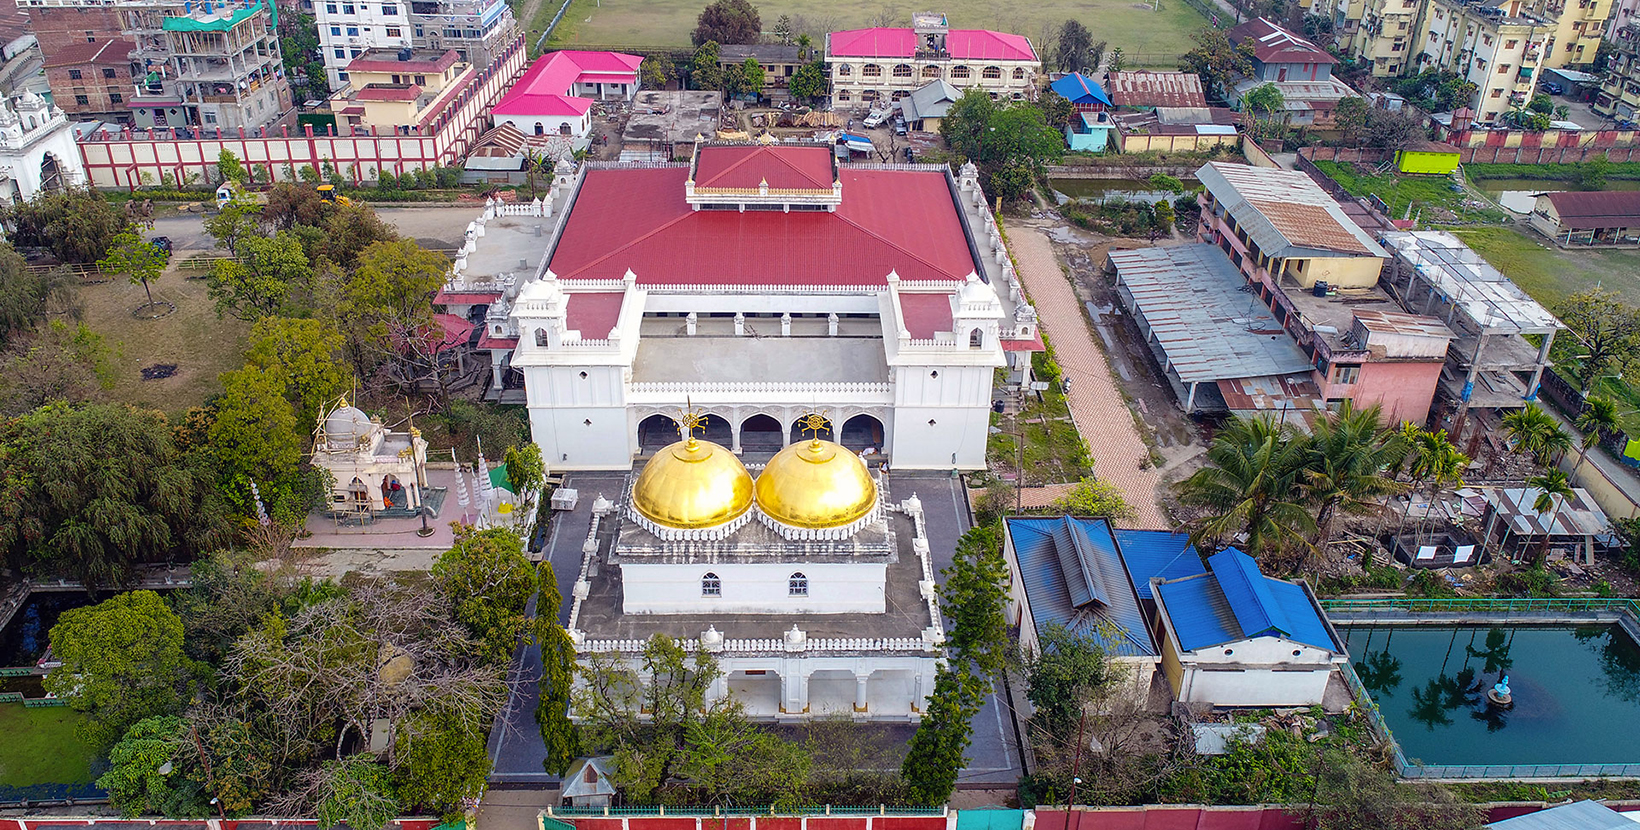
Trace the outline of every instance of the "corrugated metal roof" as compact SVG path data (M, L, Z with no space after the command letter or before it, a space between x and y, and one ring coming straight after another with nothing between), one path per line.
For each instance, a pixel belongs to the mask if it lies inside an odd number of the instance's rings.
M1584 488L1574 488L1572 497L1558 500L1558 509L1540 515L1533 506L1544 490L1536 487L1522 488L1491 488L1484 491L1485 499L1513 535L1528 537L1542 536L1546 533L1552 537L1573 537L1589 535L1604 535L1610 531L1610 521Z
M1277 257L1332 255L1336 254L1387 257L1387 253L1347 215L1341 206L1304 173L1210 161L1197 171L1197 178L1236 221L1265 255Z
M1309 372L1312 365L1268 309L1246 290L1246 281L1218 247L1200 243L1189 245L1114 251L1108 256L1117 269L1119 282L1133 301L1133 306L1162 350L1172 370L1184 384L1235 378L1274 376Z
M1201 574L1206 571L1197 551L1190 543L1188 534L1165 531L1115 529L1113 533L1122 559L1141 599L1154 599L1150 583L1151 578L1176 579Z
M1014 517L1006 520L1006 530L1014 551L1031 617L1039 631L1056 622L1072 632L1092 637L1111 654L1119 656L1154 656L1158 653L1145 622L1136 591L1119 554L1109 523L1100 519ZM1084 566L1100 580L1105 601L1074 602L1071 586L1081 579ZM1067 553L1061 548L1069 542L1074 549ZM1076 532L1081 534L1080 547L1074 541Z
M1199 76L1193 73L1180 72L1115 71L1106 74L1105 86L1113 105L1125 107L1205 107L1207 104Z
M1491 830L1634 830L1637 821L1605 805L1589 800L1583 800L1487 824Z
M1157 600L1165 609L1183 651L1189 652L1261 636L1275 636L1330 651L1343 652L1343 647L1334 641L1320 611L1302 585L1262 576L1252 558L1233 548L1209 558L1209 573L1157 584Z

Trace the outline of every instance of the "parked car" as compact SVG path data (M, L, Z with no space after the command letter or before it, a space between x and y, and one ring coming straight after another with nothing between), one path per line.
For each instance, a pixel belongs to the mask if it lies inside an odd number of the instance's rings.
M877 128L887 121L889 112L871 111L861 123L865 128L870 129Z
M1565 88L1562 84L1554 82L1542 82L1539 86L1540 91L1553 95L1561 95L1565 93Z
M903 119L897 119L894 126L894 131L896 135L904 136L908 134L908 129L906 123Z
M152 246L168 255L172 253L173 249L173 244L171 239L167 236L157 236L150 239Z

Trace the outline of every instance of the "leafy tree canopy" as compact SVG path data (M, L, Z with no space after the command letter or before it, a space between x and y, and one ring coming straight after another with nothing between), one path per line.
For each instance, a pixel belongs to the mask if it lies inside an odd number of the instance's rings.
M697 46L711 41L721 44L748 44L757 42L761 34L761 21L756 7L746 0L715 0L702 10L697 20L697 26L692 35L692 42Z
M524 554L521 539L509 528L478 530L463 527L458 530L454 546L435 561L431 575L452 604L455 618L480 642L483 661L499 665L507 661L527 627L526 604L537 588L536 569Z
M126 213L110 204L93 190L86 188L39 194L32 200L0 209L0 218L16 230L10 234L12 243L22 248L44 248L63 261L73 263L90 263L103 259L114 245L116 237L130 229L132 223Z
M951 629L947 639L947 647L956 659L972 662L981 676L994 678L1005 669L1009 642L1005 612L1008 595L1009 578L1007 565L1002 555L1000 524L971 527L958 541L952 565L941 572L940 596L942 609L949 618Z
M119 594L96 605L64 611L50 633L54 656L63 664L44 678L46 690L67 701L71 708L90 715L83 728L87 741L99 746L111 745L142 718L176 712L183 702L181 688L189 676L191 663L182 651L183 627L181 620L155 592L142 590Z

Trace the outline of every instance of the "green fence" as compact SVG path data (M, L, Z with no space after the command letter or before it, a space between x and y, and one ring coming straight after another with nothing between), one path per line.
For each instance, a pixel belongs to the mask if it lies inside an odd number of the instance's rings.
M39 699L27 699L23 700L24 706L30 708L45 708L67 706L66 700L59 698L41 698Z
M1640 618L1640 601L1622 598L1458 598L1428 599L1398 597L1377 599L1321 599L1321 605L1328 613L1367 613L1375 611L1393 610L1430 614L1479 612L1495 614L1539 614L1559 612L1595 612L1602 611L1627 612Z

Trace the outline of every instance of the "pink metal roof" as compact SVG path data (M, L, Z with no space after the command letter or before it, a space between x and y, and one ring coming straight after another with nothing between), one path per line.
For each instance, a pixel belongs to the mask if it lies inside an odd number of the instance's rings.
M624 292L583 293L577 292L568 295L566 307L566 323L570 329L578 330L584 339L604 340L616 326L624 299Z
M426 73L441 73L453 66L460 60L456 50L447 50L435 58L418 54L409 61L399 61L391 50L373 50L353 60L346 67L347 72Z
M939 172L842 169L843 199L836 211L771 211L695 210L685 201L686 166L648 169L592 169L587 173L549 266L561 278L620 279L630 268L640 284L883 285L890 269L906 280L963 279L976 268L945 176Z
M519 338L515 337L507 338L494 337L486 331L480 338L478 344L478 348L487 349L513 349L518 345Z
M560 116L585 114L593 103L588 99L568 95L575 83L636 83L638 69L643 59L639 56L612 52L592 52L567 50L550 53L537 59L491 112L501 115L547 115Z
M414 101L422 92L421 87L414 84L402 85L385 85L371 84L357 91L354 96L354 100L369 101Z
M922 294L902 293L899 298L903 325L913 339L932 339L937 332L949 332L953 330L953 318L950 294Z
M833 185L833 154L825 146L758 146L717 146L704 148L700 151L694 174L696 187L757 188L765 181L772 189L831 190Z
M433 304L487 304L493 302L501 297L501 291L485 292L447 292L442 290L434 296Z
M834 32L828 36L828 54L838 57L913 58L917 50L918 38L911 28L872 28ZM951 29L947 35L947 50L953 60L1011 60L1038 61L1037 56L1028 38L1020 35L984 30Z

